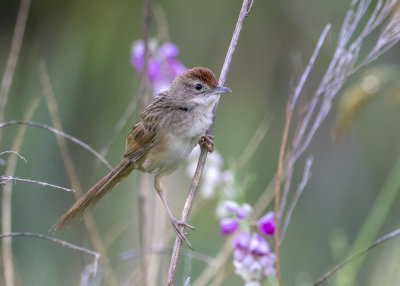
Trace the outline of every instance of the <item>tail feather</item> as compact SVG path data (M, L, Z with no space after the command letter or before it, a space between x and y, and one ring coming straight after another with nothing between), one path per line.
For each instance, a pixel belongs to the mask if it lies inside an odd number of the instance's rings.
M53 228L54 231L60 230L66 225L73 219L78 216L80 216L85 212L89 210L109 191L117 184L123 179L131 173L134 168L133 163L127 159L123 159L116 167L96 184L77 201L75 203L59 220L57 224Z

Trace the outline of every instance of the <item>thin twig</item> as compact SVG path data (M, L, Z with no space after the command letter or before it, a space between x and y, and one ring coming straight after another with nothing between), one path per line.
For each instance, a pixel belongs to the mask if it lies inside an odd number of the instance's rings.
M42 128L52 132L56 134L57 135L62 136L66 138L79 145L94 155L99 159L100 159L111 171L112 167L108 161L100 154L87 144L76 138L64 132L47 125L35 122L24 120L11 120L13 121L8 121L0 124L0 129L7 126L16 125L27 125Z
M147 198L148 188L147 180L148 176L142 172L139 176L138 207L139 238L141 254L140 260L141 266L142 285L144 286L148 285L148 255L147 255L149 236L149 213L150 203ZM140 112L144 111L149 102L149 93L148 64L150 55L149 42L151 20L152 4L152 0L143 0L144 6L143 5L142 32L142 38L144 46L144 57L143 68L140 75L139 97L140 105Z
M208 264L212 266L216 266L217 264L216 259L203 253L190 250L183 249L182 251L182 255L185 256L189 256L189 255L193 258L206 264ZM125 261L129 259L135 258L141 255L141 253L140 249L134 248L136 249L131 249L123 252L118 255L109 261L113 264L114 264ZM152 247L150 248L149 249L149 253L154 254L169 255L171 254L173 250L172 248L164 247Z
M312 68L315 62L317 56L329 30L332 27L328 24L324 29L320 37L315 49L305 70L292 96L289 100L286 109L286 118L285 125L282 137L282 142L280 148L277 172L276 176L275 189L275 203L274 210L275 214L274 218L275 222L274 243L274 250L276 261L275 260L277 282L279 286L281 285L280 258L279 251L279 240L280 232L279 234L281 212L280 211L281 207L280 200L280 190L282 179L282 174L284 167L284 161L288 136L289 131L293 113L297 100ZM284 196L284 200L282 200L282 203L286 203L286 196Z
M225 60L219 79L219 84L223 85L225 82L232 58L234 52L239 38L239 36L245 20L250 12L253 2L249 0L244 0L242 6L236 26ZM182 222L186 222L190 213L197 191L199 186L201 175L203 170L207 155L207 150L204 148L202 148L198 163L195 174L193 178L188 197L185 203L181 218ZM178 263L180 254L180 250L182 245L181 239L177 237L175 241L173 254L172 255L168 274L168 278L167 285L172 285L175 278ZM214 108L213 113L215 118L216 111L218 106L218 101ZM207 133L211 133L213 127L213 123L207 132ZM180 231L184 231L183 226Z
M324 42L327 35L331 28L331 24L327 24L324 29L319 39L312 55L307 66L302 75L297 85L290 103L290 107L293 111L294 110L297 100L302 90L312 68L313 68L315 61Z
M338 264L326 273L314 283L314 286L318 286L320 285L331 276L334 274L349 262L363 255L369 251L390 239L391 239L399 235L400 235L400 229L398 229L380 238L367 248L362 251L352 255L343 261Z
M293 113L293 111L289 102L286 109L286 118L284 130L283 132L279 155L278 165L276 177L275 188L275 198L274 213L275 211L274 219L275 223L274 242L275 265L276 271L276 275L278 286L282 285L281 284L280 260L279 249L279 234L280 216L279 212L280 204L280 190L284 159L284 155L285 153L288 135L290 124Z
M2 233L12 233L12 188L13 184L8 184L3 187L2 200L2 208L1 210L2 214L1 218L2 224ZM8 286L14 286L15 282L14 271L14 267L12 251L12 242L11 238L6 238L2 240L2 259L3 261L5 285ZM11 149L18 152L22 144L23 138L25 134L27 127L23 125L18 128L17 133L14 138ZM29 105L29 106L24 115L24 120L30 120L32 117L40 101L41 97L38 96L33 98ZM17 156L11 156L7 163L5 172L5 176L14 176L17 162Z
M15 68L17 64L24 36L24 33L29 10L30 6L31 0L21 0L13 35L10 51L7 62L4 74L2 80L0 91L0 122L3 122L5 109L9 93L12 83L14 75ZM2 135L2 131L0 128L0 142Z
M306 162L304 169L303 177L296 191L293 199L288 209L282 229L279 243L281 244L286 232L288 226L290 222L291 217L295 207L303 191L311 176L311 172L310 170L312 165L313 159L312 155L311 157L310 155Z
M96 252L90 250L59 239L45 235L41 234L25 232L14 232L16 233L12 233L0 234L0 238L13 237L18 237L22 236L29 237L34 237L48 240L62 245L75 250L94 256L94 271L93 275L95 276L97 271L98 261L100 254Z
M10 153L15 154L21 159L27 163L27 161L21 154L16 151L2 151L4 152L0 152L0 156L6 154Z
M88 214L82 218L88 233L91 241L96 251L100 253L102 262L105 264L106 272L106 278L109 285L114 286L118 285L117 280L114 276L111 268L108 263L107 251L101 238L96 225L92 214ZM44 60L39 63L39 72L43 93L49 110L53 125L58 130L63 131L63 125L59 113L57 103L55 99L53 90ZM76 191L74 194L76 199L80 198L83 194L82 187L78 178L77 172L68 148L67 142L65 137L57 135L56 138L71 186Z
M26 182L38 184L44 186L46 186L62 190L69 192L75 192L75 190L68 188L63 187L51 184L44 182L28 179L24 179L16 177L8 176L0 176L0 184L3 184L14 181Z
M305 82L306 82L311 71L322 46L325 41L327 35L331 28L331 24L327 24L324 29L320 36L316 46L307 66L306 67L294 91L293 95L289 99L291 112L294 112L298 98L303 90ZM286 175L285 186L284 191L282 197L282 201L279 210L279 217L281 217L283 211L286 206L287 198L289 193L290 187L291 178L293 171L295 160L289 158L286 170Z

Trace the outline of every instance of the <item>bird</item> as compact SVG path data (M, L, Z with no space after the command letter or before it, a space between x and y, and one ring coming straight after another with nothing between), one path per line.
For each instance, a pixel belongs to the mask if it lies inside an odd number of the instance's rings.
M194 231L194 227L182 221L176 219L168 206L161 182L161 177L168 175L177 169L186 159L194 147L198 144L205 147L209 153L214 151L213 135L205 133L213 121L213 109L220 97L220 94L232 92L229 88L219 85L216 76L210 69L203 67L195 67L176 76L169 89L158 94L141 114L138 121L132 128L127 137L125 153L120 163L85 193L82 197L78 199L66 213L62 215L53 229L56 231L61 229L73 219L82 215L96 205L103 196L111 190L134 170L154 174L154 186L170 218L171 223L178 237L187 244L189 248L192 248L180 226L188 227Z

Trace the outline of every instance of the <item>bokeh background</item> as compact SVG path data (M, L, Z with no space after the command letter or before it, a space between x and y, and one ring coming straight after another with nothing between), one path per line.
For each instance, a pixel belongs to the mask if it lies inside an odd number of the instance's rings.
M5 120L21 119L33 97L43 94L38 69L39 61L45 61L65 131L99 150L106 144L127 105L138 95L139 79L129 60L132 43L141 38L143 1L72 0L68 1L32 0L22 48L5 112ZM245 196L247 202L253 205L269 184L276 170L285 114L285 107L297 66L294 60L300 58L304 68L325 25L331 23L333 28L321 52L305 92L313 92L334 50L339 30L349 4L348 0L256 1L242 32L225 85L232 89L233 93L222 97L214 129L216 147L224 159L224 168L228 169L247 145L261 121L268 117L270 129L252 158L240 172L239 177L253 177ZM392 88L390 92L378 93L359 110L347 135L338 141L332 135L342 91L335 100L331 111L306 153L315 155L311 179L299 201L281 249L282 285L308 285L336 263L345 258L399 156L400 136L400 102L397 88ZM178 58L186 67L207 66L219 75L241 5L240 0L200 1L155 1L151 33L152 37L166 36L181 49ZM78 285L85 266L92 261L91 257L47 241L30 238L14 238L13 251L18 285ZM94 209L93 214L101 237L107 246L109 259L118 258L123 251L139 249L137 202L138 174L134 174L121 184ZM35 185L17 182L13 185L12 202L12 230L48 234L50 228L75 200L72 194ZM29 162L18 161L15 177L34 179L68 187L70 184L54 133L28 126L20 152ZM398 285L400 264L400 241L395 239L370 252L357 278L357 285ZM214 257L227 238L219 236L219 223L215 215L216 197L207 202L189 221L197 230L188 236L196 251ZM69 143L68 147L77 170L80 183L86 190L108 171L103 165L97 166L94 156L75 144ZM0 0L0 70L3 75L10 48L19 1ZM177 217L182 208L190 182L183 167L168 179L167 196ZM116 165L124 152L125 138L138 115L137 110L115 138L106 157L112 165ZM74 222L71 226L54 235L59 238L93 249L82 222ZM207 264L195 259L182 258L180 263L176 285L183 285L188 269L193 282ZM135 256L111 265L121 286L139 266L139 257ZM400 205L396 199L379 231L380 236L399 227ZM400 77L395 71L400 63L400 46L396 46L370 66L390 65L399 81ZM53 125L46 104L43 98L33 117L33 121ZM0 151L9 150L18 127L4 127ZM149 181L148 201L154 208L164 212ZM243 285L242 279L231 272L220 285ZM170 256L161 253L160 276L165 278ZM365 69L349 79L347 87L358 85ZM302 166L298 166L293 182L301 180ZM0 165L0 171L4 173L5 165ZM109 285L104 279L101 285ZM328 284L335 285L333 278Z

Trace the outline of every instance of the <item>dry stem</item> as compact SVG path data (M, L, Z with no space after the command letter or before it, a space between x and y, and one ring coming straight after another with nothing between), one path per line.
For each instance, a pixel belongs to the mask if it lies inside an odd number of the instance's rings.
M47 104L54 127L63 133L63 125L59 113L57 103L55 99L53 90L47 70L45 62L43 60L39 65L39 73L42 86L43 94L46 100ZM102 261L105 265L107 275L106 276L109 285L117 285L117 281L108 262L107 250L102 241L93 217L91 214L86 214L83 219L85 225L92 243L97 252L100 253ZM55 133L57 134L56 138L67 173L72 188L76 190L75 197L77 199L83 195L82 187L78 178L77 172L68 148L66 138L61 134ZM100 161L107 162L102 156L103 160Z
M56 238L41 234L25 232L15 232L17 233L12 233L0 234L0 238L15 237L21 236L34 237L49 240L62 245L81 252L89 254L94 256L94 267L93 274L96 275L98 263L98 260L100 256L100 254L96 252L87 249L70 243Z
M290 124L293 112L288 104L286 112L286 120L283 135L282 141L280 149L277 172L275 186L275 202L274 211L275 215L274 218L275 222L274 243L274 251L276 259L275 264L276 270L276 274L278 285L279 286L281 285L280 260L279 249L279 232L280 216L279 212L280 202L280 191L281 181L283 166L284 156L286 148L287 141Z
M21 159L27 163L27 160L24 158L26 157L24 157L16 151L2 151L4 152L0 152L0 156L6 154L10 153L15 154Z
M243 24L251 9L253 1L249 0L244 0L242 6L236 26L228 51L219 79L219 84L222 85L225 83L226 78L230 65L234 51L236 47ZM181 221L186 222L190 213L193 204L199 185L201 176L207 156L207 152L205 148L202 148L198 163L195 174L193 178L188 197L185 204L182 214ZM175 278L178 263L180 254L180 250L182 245L182 241L177 237L175 241L174 248L169 269L167 285L172 285ZM213 112L215 117L216 112L218 105L218 101L214 108ZM211 133L213 127L213 123L207 132L207 133ZM184 231L183 226L181 231Z
M19 177L5 176L0 176L0 185L2 185L6 183L14 181L27 182L37 184L44 186L46 186L62 190L69 192L75 192L75 190L68 188L63 187L48 183L35 180L18 178Z
M14 31L11 46L10 53L7 62L6 68L4 73L0 90L0 122L4 121L4 114L7 103L10 88L13 80L15 68L17 64L23 40L25 28L31 1L29 0L21 0ZM0 142L1 140L2 131L0 128Z
M303 191L311 176L311 172L310 170L312 165L313 159L312 155L311 157L310 155L306 162L304 170L302 179L296 191L293 199L286 214L284 224L282 228L279 244L281 244L284 237L291 218L292 214L297 203Z
M139 178L138 205L139 229L139 236L141 255L140 259L141 263L141 269L142 285L144 286L148 285L148 269L147 265L148 261L147 248L148 250L149 222L149 202L147 199L147 180L148 176L144 173L140 173ZM144 111L149 102L149 80L147 75L148 71L148 63L150 54L149 47L149 41L151 18L152 0L144 0L142 24L142 34L144 46L144 59L143 68L141 71L139 92L140 108L140 112Z
M390 239L391 239L399 235L400 235L400 229L398 229L380 238L367 248L362 251L352 255L343 261L338 264L330 270L327 272L320 278L315 282L314 286L318 286L320 285L331 276L334 274L349 262L363 255L369 251Z
M12 243L11 238L6 238L2 240L2 256L4 271L5 286L15 286L14 269L12 250ZM7 184L3 187L2 200L2 233L12 233L12 211L11 207L12 193L12 188L13 184ZM18 152L22 144L23 138L26 130L26 126L20 126L18 129L11 148L12 149ZM30 120L32 117L40 101L40 97L36 97L30 102L29 107L25 113L24 118L26 120ZM11 155L9 161L8 159L7 166L5 172L5 176L14 176L17 162L17 156Z
M288 136L291 121L294 109L298 98L304 85L307 78L313 66L320 49L330 28L330 25L327 25L324 30L306 68L292 96L289 100L286 109L286 118L284 130L281 143L276 177L275 186L275 200L274 211L275 215L274 218L275 222L274 243L274 251L276 259L275 265L276 267L276 274L278 285L279 286L281 285L280 258L279 251L279 245L280 237L279 239L280 219L282 214L281 211L282 207L280 201L280 190L282 179L282 174L284 167L285 155ZM286 196L284 196L284 200L281 202L285 204L286 200ZM286 183L291 180L286 179Z
M87 144L76 138L62 131L47 125L39 123L26 120L11 120L13 121L8 121L0 124L0 129L4 127L10 126L13 125L27 125L42 128L52 132L59 136L62 136L66 138L79 145L94 155L99 159L100 159L111 171L112 167L108 161L100 154Z

